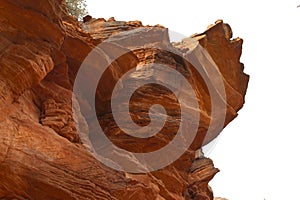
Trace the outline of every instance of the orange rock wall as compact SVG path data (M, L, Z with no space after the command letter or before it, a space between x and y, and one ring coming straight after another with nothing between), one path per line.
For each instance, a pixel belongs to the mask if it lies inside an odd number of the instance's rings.
M76 75L81 64L91 50L97 45L114 34L143 27L142 22L117 22L113 19L107 21L103 19L92 19L85 23L78 22L66 13L64 1L54 0L42 0L38 1L28 0L1 0L0 5L0 122L0 199L150 199L199 199L208 200L214 197L208 183L218 171L210 159L202 158L195 161L194 155L196 150L216 137L220 132L216 132L205 138L206 131L211 120L210 111L210 96L200 76L194 74L193 68L173 55L148 48L133 51L119 58L110 66L106 76L100 81L96 95L97 103L96 107L99 122L105 130L107 135L115 144L132 151L153 151L166 145L174 136L178 127L176 120L180 118L177 100L169 90L153 85L144 87L132 98L131 111L133 120L146 124L150 121L146 111L154 101L163 104L169 112L170 117L166 126L156 137L139 140L139 148L135 144L136 140L121 133L112 118L109 101L113 85L122 74L140 64L156 62L166 64L181 71L197 89L202 118L195 141L186 153L172 164L160 170L145 174L131 174L110 169L94 158L82 144L82 138L79 137L72 111L72 89ZM243 105L249 77L243 73L243 65L239 61L242 49L242 39L232 39L230 26L219 21L201 34L192 35L209 52L222 74L227 98L225 126L237 116L237 112ZM179 51L185 51L190 48L185 43L171 44ZM189 171L194 162L198 164L194 171ZM165 42L169 44L168 37L164 36ZM156 26L161 28L164 35L164 27Z

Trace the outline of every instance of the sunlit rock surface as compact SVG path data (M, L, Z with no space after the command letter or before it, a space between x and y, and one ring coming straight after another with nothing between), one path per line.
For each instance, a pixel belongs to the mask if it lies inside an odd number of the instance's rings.
M212 131L210 135L205 135L212 119L211 112L211 96L202 77L197 74L191 65L172 53L151 48L151 44L158 42L181 53L184 59L198 51L187 41L170 44L167 30L161 26L144 26L138 21L129 22L117 21L113 18L108 20L89 18L84 24L67 15L64 1L48 0L33 1L3 0L0 4L0 118L0 199L167 199L213 199L213 193L208 183L218 171L210 159L202 157L195 159L195 150L214 139L221 131ZM180 106L173 93L166 88L155 85L147 85L139 89L131 98L130 111L132 120L143 126L151 122L148 113L152 103L163 105L167 112L167 119L164 127L156 136L144 139L136 139L121 131L113 119L110 103L113 87L123 74L139 65L139 69L131 75L135 80L145 76L149 78L160 71L142 67L152 63L163 64L179 71L193 85L199 106L200 121L195 140L188 150L180 158L170 165L160 170L145 174L132 174L109 169L92 155L93 148L79 135L76 122L81 119L75 119L72 112L72 90L76 75L83 61L96 45L119 33L124 32L123 39L137 33L128 31L137 30L141 27L154 28L155 35L145 48L128 47L128 53L120 57L111 64L99 82L96 94L96 110L99 122L108 137L117 145L129 151L138 152L150 152L162 148L173 139L179 127L180 115ZM222 76L226 93L226 106L224 127L237 116L237 112L243 105L249 77L243 73L243 65L239 61L242 50L242 39L232 39L231 27L218 20L203 33L191 36L210 54ZM94 127L86 127L85 135ZM87 115L82 114L78 117L86 120ZM106 57L110 54L102 52L101 56ZM75 100L80 102L85 100L79 97ZM195 123L191 115L191 123ZM94 77L87 77L88 81Z

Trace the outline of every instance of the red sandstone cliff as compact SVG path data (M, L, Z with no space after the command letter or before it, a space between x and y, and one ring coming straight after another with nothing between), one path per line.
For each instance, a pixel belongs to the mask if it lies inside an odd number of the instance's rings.
M186 152L175 162L159 170L143 174L132 174L111 169L100 162L90 152L91 147L80 138L77 123L79 119L74 119L72 108L72 91L77 73L82 63L89 53L99 44L115 34L144 27L141 22L116 22L115 20L91 19L87 22L81 23L66 14L64 2L56 0L25 1L15 0L1 0L0 5L0 118L0 199L169 199L213 199L212 189L207 184L218 171L210 159L202 157L195 160L195 151L221 133L216 129L207 136L207 130L213 120L220 119L211 115L211 95L205 84L205 78L199 76L190 64L172 53L151 48L151 44L161 43L187 56L197 54L197 49L193 49L188 42L170 44L166 29L160 26L154 27L159 39L149 41L149 46L134 50L128 47L128 52L112 62L99 83L96 95L96 110L98 119L106 134L115 144L129 151L140 152L152 152L167 145L177 132L180 115L180 105L172 93L168 90L155 85L148 85L141 88L131 99L130 111L132 120L143 125L149 123L148 111L153 102L162 104L167 111L168 116L165 126L155 138L137 139L129 136L120 130L113 119L110 105L111 95L114 85L125 72L136 67L151 63L165 64L181 72L192 85L195 91L200 108L201 119L195 140ZM237 112L243 105L249 77L243 73L243 64L239 63L242 47L242 39L232 39L231 27L219 20L202 34L190 36L195 39L208 51L221 74L226 94L225 117L224 127L237 116ZM132 76L135 80L146 74L149 78L153 76L153 69L149 68L134 72ZM110 52L102 52L100 56L109 57ZM125 34L122 39L133 38ZM86 100L79 97L76 101L81 102ZM88 125L86 132L94 128ZM88 116L81 114L84 121ZM93 76L86 79L92 80Z

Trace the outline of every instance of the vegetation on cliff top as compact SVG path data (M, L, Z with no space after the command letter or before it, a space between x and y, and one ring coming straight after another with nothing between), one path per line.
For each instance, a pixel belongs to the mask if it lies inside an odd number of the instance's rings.
M88 14L87 10L86 6L87 8L86 0L66 0L67 9L70 14L75 17L79 19L81 19Z

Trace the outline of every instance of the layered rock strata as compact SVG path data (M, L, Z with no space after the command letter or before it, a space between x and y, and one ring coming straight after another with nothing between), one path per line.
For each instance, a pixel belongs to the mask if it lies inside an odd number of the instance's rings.
M213 199L213 194L208 183L218 171L210 159L202 157L195 159L195 151L219 135L220 131L212 131L210 135L206 134L212 120L219 120L211 115L211 95L204 80L184 58L197 53L188 40L178 43L170 43L167 29L159 25L151 27L142 25L140 21L128 22L122 21L86 18L85 23L79 22L67 14L64 1L52 0L42 0L38 1L2 0L0 4L0 109L0 199L158 199ZM89 124L79 131L78 126L79 121L89 121L82 107L82 113L75 117L72 108L74 101L83 102L85 97L72 98L74 82L81 65L87 56L95 47L113 36L123 33L122 40L130 34L137 34L141 26L155 30L158 37L148 41L148 46L137 49L132 46L127 48L127 53L112 62L99 82L95 96L96 102L97 121L93 122L96 127L99 123L107 136L115 145L132 152L152 152L164 147L174 138L179 126L180 118L180 106L173 93L166 88L153 84L143 86L131 97L130 112L132 120L143 127L150 123L149 109L154 102L163 105L167 112L165 126L156 136L144 139L137 139L121 131L114 121L110 104L112 91L119 78L130 70L139 67L132 75L134 80L145 76L150 78L160 71L143 67L153 63L160 63L180 72L194 88L199 106L200 120L195 140L185 153L173 163L159 170L142 174L135 174L114 170L103 164L92 155L96 148L85 142L94 128ZM243 107L249 77L243 72L243 65L239 61L242 50L242 39L232 39L231 27L221 21L218 21L203 33L190 36L196 41L210 54L221 74L226 94L225 119L223 128L237 116L237 111ZM182 55L178 56L173 53L153 48L153 43L160 43ZM110 56L110 52L104 52L99 55L106 58ZM88 81L95 77L87 77ZM85 101L88 108L89 102Z

